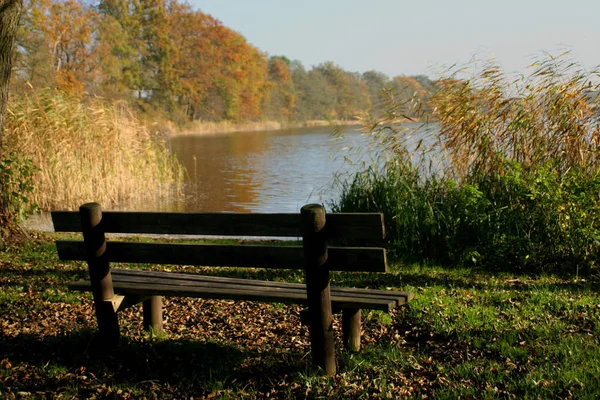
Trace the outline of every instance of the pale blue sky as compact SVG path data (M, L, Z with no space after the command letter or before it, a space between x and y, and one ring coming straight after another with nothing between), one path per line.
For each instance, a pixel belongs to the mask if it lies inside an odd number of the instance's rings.
M249 42L270 55L281 55L300 60L307 68L325 61L332 61L347 70L361 72L374 69L392 76L421 74L434 75L445 65L466 63L475 55L483 59L493 54L507 72L525 72L525 67L545 50L554 54L571 49L572 56L588 69L600 64L600 0L519 0L490 1L486 0L431 0L427 1L375 0L190 0L192 6L219 19L227 26L245 36Z

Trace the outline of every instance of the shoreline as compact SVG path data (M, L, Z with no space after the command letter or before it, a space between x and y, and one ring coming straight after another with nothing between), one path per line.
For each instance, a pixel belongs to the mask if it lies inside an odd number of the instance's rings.
M285 123L274 121L246 122L247 123L233 123L228 121L214 122L197 122L192 124L191 127L183 129L173 129L166 133L167 137L194 135L214 135L226 133L241 132L252 132L266 130L266 131L281 130L299 128L331 126L356 126L361 125L361 121L357 120L312 120L310 121Z

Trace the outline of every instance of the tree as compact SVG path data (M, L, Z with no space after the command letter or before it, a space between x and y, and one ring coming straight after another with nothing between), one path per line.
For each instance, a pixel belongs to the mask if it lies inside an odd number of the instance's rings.
M268 71L270 90L268 98L265 99L265 106L264 113L268 119L288 121L292 119L296 102L294 85L289 68L290 60L283 56L274 56L269 59L268 66Z
M35 88L54 87L56 82L56 75L53 66L53 56L50 50L52 47L46 34L47 25L50 3L46 0L24 0L24 5L19 24L18 32L15 41L15 53L13 61L13 77L11 83L11 92L14 93L23 88L23 84L27 83Z
M372 106L372 112L379 114L383 113L385 111L384 100L384 91L392 86L391 80L388 76L381 72L370 70L362 74L362 80L367 84L370 99Z
M12 64L14 44L20 16L23 6L22 0L0 0L0 164L3 159L3 154L2 147L8 97L8 93ZM4 195L0 195L0 230L4 231L8 222L7 205ZM5 194L2 185L3 181L0 178L0 193Z
M368 88L365 82L361 80L359 75L345 71L340 67L331 62L327 62L316 66L313 70L319 71L323 76L327 82L329 89L334 95L334 100L335 104L333 113L328 113L328 116L336 118L347 119L355 117L357 112L370 109L371 105L369 97Z
M142 75L140 61L141 57L140 50L142 46L141 39L141 29L142 21L135 16L134 11L137 7L137 1L119 0L101 0L97 7L100 17L97 48L98 54L98 59L102 73L101 94L110 98L131 99L142 90Z
M82 0L24 0L24 6L16 41L17 51L15 55L15 79L13 83L17 88L25 81L35 88L54 87L67 92L80 94L86 91L91 92L97 85L99 78L97 39L99 20L99 14Z
M0 0L0 161L2 158L2 141L4 129L10 77L12 68L13 50L20 16L23 6L22 0Z

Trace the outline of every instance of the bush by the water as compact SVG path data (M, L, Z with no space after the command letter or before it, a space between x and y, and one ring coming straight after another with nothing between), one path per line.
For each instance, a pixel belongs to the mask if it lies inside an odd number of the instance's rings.
M72 209L87 201L98 201L108 208L117 206L130 205L153 196L166 197L179 190L182 182L182 169L159 138L153 137L146 128L133 117L126 108L107 104L99 99L72 97L50 90L13 98L9 106L4 141L4 150L9 156L5 162L2 178L12 186L29 182L29 194L11 200L16 212L20 213L35 204L41 209Z
M529 272L552 271L568 273L590 273L596 269L600 244L600 173L598 151L600 116L598 109L598 86L594 83L597 75L573 70L573 64L563 64L562 58L542 61L530 77L508 82L495 65L489 64L475 78L459 79L455 75L437 82L438 90L431 101L439 127L434 136L416 145L424 156L415 162L415 152L408 149L409 135L389 118L370 124L370 132L383 143L390 159L384 168L371 168L343 184L341 200L334 207L340 211L379 211L385 214L390 249L397 257L413 261L427 260L457 266L473 265L489 269L515 269ZM445 159L443 171L425 171L422 162L433 153ZM400 106L392 103L390 115L396 115Z
M588 175L579 170L572 170L560 175L551 165L533 172L525 172L518 163L507 166L504 174L473 176L469 183L458 185L455 181L436 178L420 179L418 171L408 166L390 164L384 172L369 171L356 175L353 181L344 187L342 197L336 207L337 211L378 211L384 214L389 247L394 255L409 261L429 260L455 266L475 265L491 269L513 269L537 272L545 270L579 273L589 272L596 267L600 248L600 174Z

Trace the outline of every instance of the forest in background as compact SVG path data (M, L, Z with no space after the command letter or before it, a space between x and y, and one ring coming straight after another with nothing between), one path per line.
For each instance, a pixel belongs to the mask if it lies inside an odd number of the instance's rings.
M282 56L270 56L248 43L242 35L223 25L220 21L177 0L26 0L18 38L12 85L13 94L50 88L79 97L90 96L99 97L113 103L124 102L142 116L151 116L150 120L168 120L180 127L195 121L267 121L298 122L313 120L352 119L361 111L381 112L381 94L386 92L405 97L407 102L414 96L422 100L428 97L435 84L424 75L391 77L376 71L360 73L347 71L331 62L325 62L307 69L301 62Z

